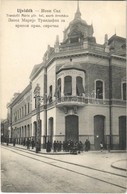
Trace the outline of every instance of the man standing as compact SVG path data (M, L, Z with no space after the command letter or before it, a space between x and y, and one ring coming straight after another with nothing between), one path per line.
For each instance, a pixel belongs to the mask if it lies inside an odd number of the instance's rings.
M90 149L90 141L87 139L86 138L85 145L85 151L89 151Z

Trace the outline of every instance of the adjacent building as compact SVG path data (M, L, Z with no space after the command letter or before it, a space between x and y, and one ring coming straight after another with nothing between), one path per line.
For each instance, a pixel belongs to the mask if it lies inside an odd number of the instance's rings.
M41 64L35 65L30 75L30 84L7 106L10 111L10 117L11 119L10 126L12 134L12 138L16 138L17 143L21 143L25 138L33 138L39 141L42 147L44 147L48 139L52 144L54 140L59 141L66 141L70 140L77 141L81 141L84 143L86 139L90 140L92 150L98 150L101 140L104 144L106 149L126 149L126 42L125 38L120 37L115 34L110 39L105 34L104 44L98 44L94 35L94 29L92 24L88 25L86 21L81 18L82 17L78 6L73 20L72 20L64 31L63 41L59 44L59 38L57 35L54 47L48 46L47 50L43 56L43 60Z

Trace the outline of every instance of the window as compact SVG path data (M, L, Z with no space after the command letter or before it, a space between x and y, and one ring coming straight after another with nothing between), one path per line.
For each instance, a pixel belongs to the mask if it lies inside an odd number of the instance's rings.
M122 86L123 98L123 100L126 100L126 83L123 83Z
M19 109L17 112L17 119L19 119Z
M37 100L35 95L34 99L35 97L35 109L37 106Z
M96 98L99 99L103 99L103 82L101 81L96 81Z
M83 93L85 93L83 86L83 82L82 79L83 81L82 77L78 77L80 76L76 77L76 90L77 96L82 96Z
M25 106L25 116L26 114L26 104Z
M16 123L17 119L17 112L14 114L15 116L14 120Z
M49 102L52 102L52 85L50 85L49 90L49 94L48 98Z
M66 76L64 79L64 95L72 95L72 77L70 76Z
M75 38L70 38L70 43L77 43L79 39L78 37L73 37Z
M57 81L57 86L56 87L54 96L58 98L62 97L61 96L61 79L60 77Z
M30 110L29 111L30 106L29 108L29 102L28 105L28 115Z
M57 88L58 98L61 97L61 78L58 79L58 84Z
M21 107L20 109L20 119L21 117Z
M22 109L22 118L24 115L23 110L24 112L23 106Z

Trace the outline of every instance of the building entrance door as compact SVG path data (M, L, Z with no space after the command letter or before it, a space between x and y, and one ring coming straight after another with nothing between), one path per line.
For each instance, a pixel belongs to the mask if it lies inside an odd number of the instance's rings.
M103 146L104 144L104 121L105 117L101 115L98 115L94 117L94 142L95 150L99 150L100 148L100 143L102 140Z
M121 150L125 150L126 148L126 116L122 116L120 117L119 118L119 149Z
M65 140L67 141L71 140L75 142L79 140L79 136L78 123L78 116L74 115L68 115L70 116L66 116L65 119Z

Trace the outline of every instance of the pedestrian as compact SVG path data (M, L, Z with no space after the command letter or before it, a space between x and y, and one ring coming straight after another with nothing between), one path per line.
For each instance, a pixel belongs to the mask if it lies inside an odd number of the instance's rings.
M100 149L102 153L103 150L103 144L101 140L100 145Z
M9 145L9 141L7 137L7 142L6 140L7 146Z
M13 146L15 146L15 137L13 140Z
M87 139L86 138L85 145L85 151L89 151L90 149L90 141Z
M46 146L46 151L49 152L51 152L51 142L50 144L49 139Z
M53 149L55 153L56 152L57 146L56 141L54 141L53 145Z
M30 149L30 142L29 138L27 138L26 145L27 145L27 149Z
M65 144L66 145L64 140L63 142L63 151L67 151L66 150L65 146L66 148Z
M79 141L78 144L78 152L79 154L82 150L83 152L83 145L81 141Z
M59 142L57 140L56 145L56 151L59 151Z
M59 151L61 151L62 144L60 140L59 145Z
M71 151L73 149L74 143L71 139L70 142L70 150L68 151Z
M36 141L36 153L40 152L39 151L39 143L40 142Z
M35 146L35 143L33 139L32 138L31 144L33 150Z
M23 146L25 146L25 137L23 141Z

